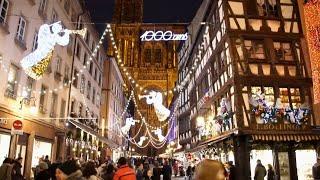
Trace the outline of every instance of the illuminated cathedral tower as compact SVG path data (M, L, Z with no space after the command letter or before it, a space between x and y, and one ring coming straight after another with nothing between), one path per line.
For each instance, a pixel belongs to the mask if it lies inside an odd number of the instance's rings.
M143 95L146 94L151 90L159 91L163 93L164 100L164 104L167 108L173 96L170 92L174 87L177 79L177 47L180 41L141 41L140 36L146 31L171 31L175 33L185 33L185 27L178 24L143 24L143 0L115 0L115 10L113 16L113 23L112 27L115 35L115 39L122 59L125 67L132 76L133 78L141 87L134 89L137 96L139 94ZM145 101L141 100L138 104L139 108L149 124L155 127L159 127L161 124L158 120L154 111L153 106L147 105ZM151 148L146 148L142 153L140 150L140 153L151 155L157 154L158 152ZM112 49L108 49L109 55L113 56Z

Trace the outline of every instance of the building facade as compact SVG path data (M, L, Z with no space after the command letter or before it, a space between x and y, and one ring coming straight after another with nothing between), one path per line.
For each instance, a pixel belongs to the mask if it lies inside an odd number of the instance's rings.
M264 165L271 164L275 169L277 179L312 179L311 167L315 163L319 146L319 132L316 127L319 119L312 110L313 101L311 72L307 48L303 31L298 4L296 1L233 1L229 0L209 1L204 0L195 17L188 29L192 38L183 45L179 54L179 77L178 83L183 85L181 104L178 115L180 144L186 148L186 157L193 162L200 160L204 157L218 159L224 162L231 161L235 162L238 179L254 179L256 162L259 158Z
M102 96L101 117L102 136L106 137L112 141L115 144L121 148L114 148L110 151L106 151L106 155L111 157L115 161L125 154L123 152L122 146L124 146L125 142L120 133L120 127L124 124L124 120L127 114L127 112L123 113L127 102L126 98L124 82L120 71L114 58L110 56L104 63L104 68ZM122 113L124 116L120 117Z
M40 158L48 155L52 162L59 158L63 158L70 142L66 142L66 137L71 135L66 129L67 117L94 117L95 121L100 118L100 102L103 66L102 62L106 56L102 51L96 55L87 71L83 72L86 78L84 86L85 96L80 92L81 77L82 73L78 67L82 68L84 59L88 58L96 44L98 43L99 37L92 25L86 26L88 30L87 36L84 41L80 36L73 33L70 36L69 44L65 47L56 45L50 63L43 77L39 80L34 80L27 76L20 65L20 60L38 47L37 43L39 27L43 24L50 24L54 22L60 21L64 28L72 30L83 28L77 25L77 21L82 18L86 22L90 22L90 19L85 19L84 4L80 1L61 0L59 1L37 0L20 1L4 0L0 2L1 19L0 36L1 40L0 45L1 62L0 71L0 79L4 84L0 89L0 143L1 148L0 153L0 162L6 157L16 158L23 157L23 173L26 178L32 177L31 168L36 166ZM23 133L16 134L12 131L13 123L19 119L22 123L22 129ZM74 128L80 134L84 134L84 130L78 130L81 128ZM91 139L97 139L97 137L91 133ZM70 122L68 127L74 127ZM87 114L84 113L86 108L88 109ZM73 48L75 43L78 48ZM88 87L91 82L90 89Z
M137 93L134 95L145 95L152 90L162 92L164 99L163 103L167 108L173 96L172 94L172 90L175 86L175 82L177 78L177 57L176 50L180 41L144 41L140 39L140 36L147 31L171 31L174 33L184 33L185 27L178 24L167 24L143 23L143 0L127 1L123 1L115 0L115 10L113 16L113 26L112 26L117 46L119 50L120 57L123 61L124 66L123 66L132 77L132 79L124 79L129 88L133 87L133 90ZM151 126L156 127L161 125L157 118L152 105L147 105L146 102L142 99L138 102L138 106L141 112ZM139 153L146 154L153 156L159 152L151 147L137 150ZM131 86L133 79L135 84L139 84L139 87L135 85ZM132 134L136 134L138 128L132 131ZM112 46L110 46L110 54L112 57ZM145 132L145 130L141 130L141 132Z

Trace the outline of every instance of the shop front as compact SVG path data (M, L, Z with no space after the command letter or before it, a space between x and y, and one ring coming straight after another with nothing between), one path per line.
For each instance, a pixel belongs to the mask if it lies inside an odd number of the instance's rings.
M22 172L24 176L28 179L32 177L32 173L31 169L39 164L39 159L48 155L50 160L53 162L56 160L57 156L62 156L56 152L64 152L63 147L64 149L63 142L58 140L63 138L59 136L64 136L63 130L58 128L52 124L43 122L44 121L29 119L23 119L13 115L5 111L0 111L0 159L1 163L7 157L15 159L22 156ZM13 130L15 120L19 120L21 123L21 130L18 134L15 130Z

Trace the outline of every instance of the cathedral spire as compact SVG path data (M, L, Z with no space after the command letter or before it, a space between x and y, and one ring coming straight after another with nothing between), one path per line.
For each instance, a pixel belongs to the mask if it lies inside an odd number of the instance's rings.
M113 23L142 23L143 19L143 0L115 0L115 5L113 17Z

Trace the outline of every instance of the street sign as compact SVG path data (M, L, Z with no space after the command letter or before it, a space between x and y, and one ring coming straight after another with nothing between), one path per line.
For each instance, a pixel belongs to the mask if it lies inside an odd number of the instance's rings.
M11 131L12 136L13 135L23 135L23 125L22 121L18 120L15 120L13 123Z

